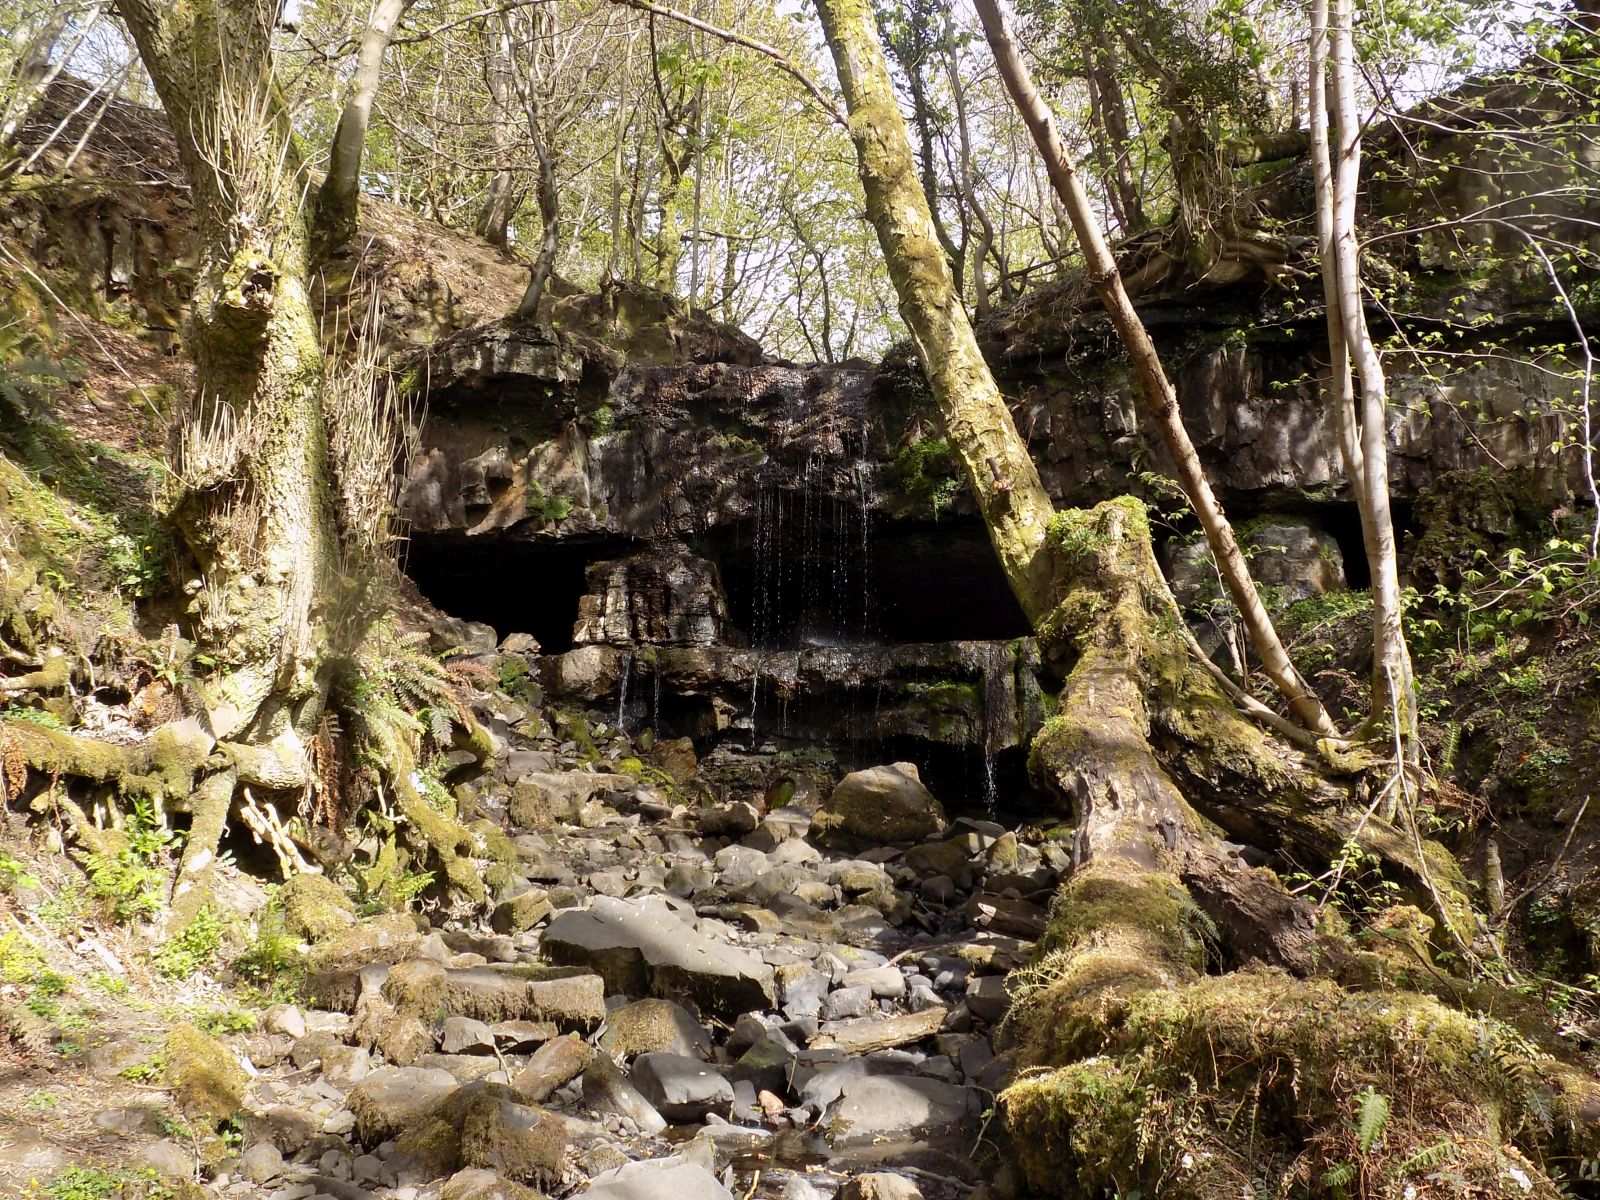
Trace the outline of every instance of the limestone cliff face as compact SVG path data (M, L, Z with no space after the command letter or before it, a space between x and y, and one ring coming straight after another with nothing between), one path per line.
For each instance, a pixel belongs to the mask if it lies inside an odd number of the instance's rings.
M581 321L559 310L553 324L490 324L446 338L417 362L429 413L404 499L413 578L444 609L541 640L545 694L736 759L752 772L774 753L820 745L848 762L895 752L919 758L968 800L1023 781L1022 754L1052 691L924 402L920 374L903 351L878 364L802 366L764 360L744 338L657 297L654 329L638 320L650 297L631 291L582 300ZM1200 300L1156 299L1145 306L1179 382L1185 418L1278 604L1363 581L1365 566L1318 380L1323 332L1314 320L1268 326L1261 313L1270 298L1236 289ZM1161 458L1137 427L1128 370L1100 317L1047 290L986 327L986 349L1058 504L1073 505L1128 491L1160 499ZM1423 375L1420 362L1391 355L1393 488L1405 511L1464 471L1515 471L1552 499L1571 492L1579 463L1557 452L1573 385L1547 362L1496 353ZM1165 549L1173 581L1213 651L1225 653L1225 629L1211 625L1216 587L1202 546L1176 535ZM1503 347L1507 329L1482 332Z

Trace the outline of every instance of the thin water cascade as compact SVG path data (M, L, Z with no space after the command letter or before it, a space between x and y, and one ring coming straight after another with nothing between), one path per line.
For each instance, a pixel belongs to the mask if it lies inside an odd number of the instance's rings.
M617 710L616 725L619 731L625 731L625 720L629 686L634 660L634 651L625 652L620 676L618 706Z
M751 672L750 713L749 717L750 735L750 752L755 752L757 745L757 713L759 692L760 672L759 660L754 660Z
M1016 704L1014 651L1010 643L991 643L982 649L983 686L983 717L982 746L984 758L984 799L988 817L994 819L998 810L998 789L996 775L996 757L1006 743L1007 726L1014 714Z

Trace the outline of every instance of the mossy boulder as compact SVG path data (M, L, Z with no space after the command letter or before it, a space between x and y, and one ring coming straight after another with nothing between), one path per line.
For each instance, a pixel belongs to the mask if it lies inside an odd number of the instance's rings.
M314 944L327 941L354 927L357 921L356 906L343 890L323 875L303 872L294 876L283 885L278 894L278 900L288 932Z
M922 784L916 764L902 762L858 771L844 777L814 818L813 829L830 841L841 835L873 843L919 841L941 833L947 821L941 804Z
M430 961L415 960L392 967L383 985L383 997L401 1013L428 1023L448 1014L489 1022L521 1020L552 1022L563 1031L589 1032L605 1018L604 986L600 977L580 969L521 964L448 969Z
M302 989L305 999L316 1006L350 1012L354 1007L360 991L360 972L364 967L377 964L396 964L406 960L414 953L421 939L415 917L402 913L387 913L361 922L330 940L315 946L307 957L306 976Z
M248 1079L237 1057L217 1039L190 1025L185 1024L172 1028L164 1045L165 1081L181 1111L192 1121L214 1125L236 1114L242 1106Z
M461 1086L427 1115L400 1134L394 1157L412 1171L425 1175L445 1174L466 1166L490 1169L511 1180L525 1182L560 1179L568 1143L567 1123L554 1113L519 1103L514 1092L502 1085L482 1082Z
M523 1184L507 1180L491 1169L470 1166L459 1171L444 1184L439 1194L439 1200L542 1200L539 1194Z
M669 1052L688 1057L709 1057L710 1043L703 1027L680 1005L661 999L644 999L612 1010L607 1017L607 1028L601 1039L601 1047L615 1057L626 1059L650 1052Z
M551 914L553 907L546 889L535 887L530 888L498 904L494 910L491 919L491 926L497 933L510 934L526 931Z

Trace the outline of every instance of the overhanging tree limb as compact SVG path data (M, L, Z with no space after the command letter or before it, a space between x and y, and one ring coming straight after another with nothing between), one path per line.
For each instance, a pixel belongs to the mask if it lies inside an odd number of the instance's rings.
M613 3L673 20L723 41L749 49L770 59L784 72L799 83L833 121L843 128L848 126L848 119L827 97L815 83L782 51L768 44L715 25L686 13L646 0L610 0Z
M1148 414L1161 433L1180 484L1198 518L1220 571L1266 672L1303 725L1323 737L1338 735L1325 708L1294 667L1258 594L1230 523L1206 476L1181 417L1176 391L1166 374L1152 339L1129 299L1117 265L1059 135L1051 111L1035 87L996 0L975 0L975 5L1003 79L1044 160L1049 179L1066 209L1083 252L1089 277L1132 360Z

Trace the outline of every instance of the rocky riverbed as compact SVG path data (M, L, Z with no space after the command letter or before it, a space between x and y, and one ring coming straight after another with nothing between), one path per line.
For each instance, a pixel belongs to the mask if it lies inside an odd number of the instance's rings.
M276 899L306 954L300 1001L265 1008L255 1029L214 1035L183 1026L167 1035L150 1068L196 1130L232 1115L232 1139L220 1147L177 1137L142 1143L137 1156L170 1178L201 1182L206 1195L284 1200L487 1200L491 1197L876 1198L999 1196L1012 1192L987 1115L1012 1070L1003 1035L1009 971L1025 963L1046 919L1043 906L1069 860L1069 842L1033 827L1019 833L991 820L949 816L908 762L846 773L774 766L762 791L707 785L688 740L653 742L647 729L630 737L599 717L549 713L492 688L476 692L474 707L496 736L491 769L454 789L464 809L475 808L495 901L476 913L442 907L361 916L337 886L319 874L297 875ZM105 1075L128 1078L149 1050L112 1039L94 1053ZM117 1107L94 1119L106 1131L132 1110Z

